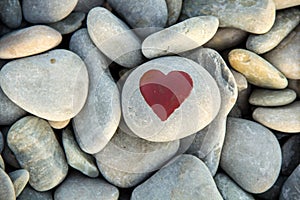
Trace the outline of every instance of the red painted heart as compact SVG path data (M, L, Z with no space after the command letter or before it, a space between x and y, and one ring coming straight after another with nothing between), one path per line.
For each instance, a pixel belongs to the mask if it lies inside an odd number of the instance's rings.
M140 90L142 95L147 103L152 109L155 114L163 121L167 120L170 115L174 112L189 95L193 87L193 83L192 79L186 72L180 71L174 71L170 72L166 75L161 72L162 71L156 70L150 70L143 74L140 80Z

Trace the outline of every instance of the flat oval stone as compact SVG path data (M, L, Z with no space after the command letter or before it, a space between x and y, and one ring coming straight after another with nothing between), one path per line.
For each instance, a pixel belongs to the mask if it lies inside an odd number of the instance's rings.
M29 186L29 185L25 187L22 193L18 196L18 200L30 200L28 199L33 200L53 200L52 193L51 191L43 192L39 192L33 189Z
M188 17L192 17L202 15L212 15L218 17L220 22L220 27L231 27L241 29L253 33L257 34L261 34L265 33L270 30L274 22L275 18L275 6L273 0L230 0L223 1L207 0L200 0L196 1L192 0L184 0L182 14L184 18Z
M49 124L52 128L57 129L62 129L66 127L69 123L70 121L70 119L68 119L64 121L48 121Z
M293 172L288 178L283 185L280 196L279 200L296 200L300 198L300 193L299 189L300 185L299 178L300 180L300 163L295 170Z
M289 133L296 133L300 132L300 101L296 101L293 103L285 106L274 108L264 108L260 107L255 109L252 115L253 119L257 121L267 127L278 131Z
M100 6L104 3L104 0L78 0L78 2L74 10L74 11L88 13L91 9L95 7Z
M300 79L300 58L299 60L300 45L298 45L300 42L300 25L298 25L278 46L271 51L265 54L264 57L267 60L272 64L279 70L288 78L293 79Z
M277 46L298 24L300 21L300 9L298 8L290 8L292 9L287 9L283 11L277 11L276 16L274 24L270 30L266 33L261 35L250 35L247 40L246 47L250 50L258 54L262 54L267 52L271 50Z
M167 24L168 26L172 25L176 23L180 15L182 6L182 0L166 0L168 11L168 19Z
M244 49L235 49L230 52L228 56L230 64L233 68L243 74L246 78L248 82L254 85L265 88L276 89L282 89L286 87L288 83L286 77L279 71L273 66L265 60L256 54Z
M82 29L73 34L70 43L70 49L78 54L83 59L86 64L89 75L89 92L84 108L73 118L73 126L77 142L82 150L88 153L93 154L102 150L112 137L118 126L121 115L120 94L117 86L107 70L108 64L105 57L96 47L91 40L86 29Z
M13 183L15 191L15 196L18 197L21 193L25 187L29 180L29 172L27 170L23 169L20 169L9 173L9 176Z
M21 6L19 0L1 0L0 3L0 17L1 21L5 24L10 28L17 28L21 25L22 19L22 11Z
M210 173L208 169L202 161L195 157L190 155L182 155L169 164L164 167L143 183L134 189L130 200L137 200L141 199L145 200L162 199L166 200L177 199L205 199L208 197L215 200L219 200L223 199L218 190Z
M241 188L233 181L226 175L222 173L218 173L214 178L216 184L218 188L224 199L231 200L255 200L255 198L250 194L246 192Z
M82 108L86 100L88 89L88 75L86 67L83 61L77 55L70 51L57 49L43 54L26 58L15 60L8 63L0 70L0 84L4 93L16 104L25 110L35 115L48 120L57 121L63 121L74 117Z
M158 27L163 27L166 25L168 18L168 12L167 5L165 0L134 0L126 1L112 0L108 0L109 5L133 28L137 28Z
M55 200L61 200L78 199L79 196L80 198L81 199L85 199L90 200L94 199L117 200L119 196L119 192L117 188L114 186L110 184L99 178L95 179L89 178L78 173L71 173L61 185L55 190L54 197Z
M290 7L294 7L295 6L300 5L300 1L298 0L273 0L275 4L275 6L277 10L286 8Z
M76 169L86 175L90 177L97 177L99 174L97 167L95 164L94 159L91 155L85 153L79 148L78 144L77 144L72 132L69 128L62 130L62 141L64 149L68 164L72 167Z
M32 27L25 28L12 32L11 32L4 36L0 40L0 59L10 59L24 57L41 53L51 49L55 47L62 41L62 37L60 33L53 29L47 26L43 25L30 26Z
M138 67L130 73L122 89L122 108L124 120L129 128L138 136L144 139L155 142L163 142L177 140L193 134L208 125L218 113L220 106L220 97L219 90L216 83L210 75L202 66L191 60L182 57L172 56L159 58L149 61ZM198 119L196 122L194 119Z
M297 166L300 162L300 134L296 134L288 139L283 145L282 148L282 162L281 173L289 176Z
M277 90L255 89L254 89L249 98L249 103L253 105L260 106L281 106L286 105L292 102L296 99L297 95L296 94L293 90L289 89Z
M0 169L0 199L7 200L15 200L16 198L14 188L14 186L10 178L1 167Z
M148 58L152 58L166 55L175 54L181 53L189 50L194 49L202 45L211 39L217 31L219 22L217 17L212 16L201 16L191 18L167 28L153 34L152 34L145 39L142 44L142 51L144 55Z
M8 145L15 155L22 168L27 169L30 175L29 183L36 191L46 191L53 188L63 181L66 176L68 171L68 167L63 151L58 142L53 131L48 123L44 120L31 116L27 116L16 122L10 129L7 136L7 141Z
M79 0L68 0L61 2L63 1L57 0L46 1L34 0L23 0L22 3L23 14L26 21L27 21L34 24L39 23L51 23L59 21L69 15L75 7L78 1Z
M130 68L135 67L140 64L143 60L141 50L141 43L138 37L134 33L127 25L105 8L100 7L96 7L91 10L88 15L87 20L87 26L89 35L96 46L108 57L113 61L117 63L122 66Z
M277 139L271 131L257 123L248 120L236 118L228 118L227 123L227 130L220 163L223 170L240 186L245 190L251 193L261 193L267 191L276 181L280 171L281 165L281 150Z

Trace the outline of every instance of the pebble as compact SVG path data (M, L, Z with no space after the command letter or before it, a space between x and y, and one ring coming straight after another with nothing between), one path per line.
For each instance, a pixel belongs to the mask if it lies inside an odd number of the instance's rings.
M279 198L281 191L282 187L284 183L288 177L280 175L273 186L270 189L263 193L257 194L256 197L259 197L261 199L268 200L272 200L279 199Z
M140 64L143 60L141 49L141 41L127 25L105 8L100 7L96 7L91 10L88 14L87 21L87 27L90 38L99 49L102 52L113 61L124 67L131 68L135 67Z
M257 35L251 34L248 38L246 44L247 49L248 49L258 54L262 54L267 52L271 50L277 46L298 24L300 21L300 9L298 8L290 8L292 9L287 9L282 11L278 11L276 14L275 22L271 29L266 33L265 34Z
M228 118L226 135L221 158L220 166L237 184L245 190L251 193L261 193L267 191L276 181L280 171L282 158L281 155L281 150L277 139L271 131L257 123L248 120L236 118Z
M298 45L300 42L300 25L298 25L297 28L292 31L278 46L271 51L265 54L264 57L267 60L272 64L279 70L288 78L293 79L300 79L300 58L299 60L300 45Z
M78 0L78 2L74 10L74 11L88 13L92 8L100 6L104 3L104 0Z
M300 1L298 0L273 0L275 4L275 6L277 10L286 8L293 7L299 5L300 5Z
M112 137L118 126L121 115L120 94L117 86L107 70L108 64L105 57L96 47L91 40L86 29L82 29L74 33L70 41L70 49L79 55L85 61L89 76L89 92L84 108L73 118L73 126L76 139L81 149L86 152L92 154L96 153L103 149Z
M133 0L127 1L111 0L107 0L110 6L132 27L130 28L137 29L135 28L159 27L163 28L166 24L168 19L168 10L167 5L165 0Z
M10 125L20 118L26 114L26 111L25 111L14 103L5 95L0 86L0 111L1 109L0 116L0 125ZM0 140L0 153L1 151L1 138Z
M139 200L141 199L146 200L161 199L168 200L197 199L207 199L208 196L211 199L217 200L221 200L222 198L208 169L202 161L195 157L191 155L182 155L172 162L164 167L143 183L134 189L130 200Z
M180 15L182 7L182 0L166 0L167 7L168 11L168 16L167 25L170 26L176 23Z
M22 193L18 196L18 200L53 200L52 194L51 191L44 192L40 192L33 189L28 185L24 188L24 189Z
M298 98L299 96L300 98L300 80L296 80L290 79L288 81L288 88L289 88L296 92Z
M167 55L174 54L178 54L199 47L211 39L215 34L218 28L219 23L217 18L213 16L202 16L191 18L167 28L153 34L152 34L145 39L142 44L142 51L144 55L148 58L152 58Z
M300 165L299 163L297 167L293 172L288 178L283 185L280 196L279 200L296 200L300 199L300 190L299 192L300 184L300 180L299 182L300 176Z
M55 47L62 41L62 37L60 33L53 29L47 26L43 25L37 25L25 28L11 32L1 38L0 39L0 59L8 59L19 58L37 54L44 52L51 49Z
M88 75L86 67L84 63L79 56L68 50L57 49L35 56L11 61L2 68L0 72L0 84L4 93L15 103L26 111L42 118L53 121L63 121L74 117L82 108L86 100L88 89Z
M16 198L14 188L14 186L11 180L4 170L1 167L0 169L0 199L7 200L15 200Z
M63 151L58 142L53 131L48 123L44 120L31 116L27 116L16 122L10 129L7 136L7 143L15 155L22 168L27 169L30 175L29 183L36 191L46 191L53 188L63 181L68 171L68 167Z
M233 75L237 85L238 91L239 93L243 91L248 88L248 83L246 78L245 77L245 76L238 72L232 69L230 69L232 74Z
M1 167L4 171L5 169L5 164L3 159L0 153L0 169Z
M95 163L94 158L90 155L85 153L79 148L78 144L77 144L72 132L69 128L62 130L62 141L67 161L70 166L78 170L84 174L90 177L96 177L100 174Z
M257 108L254 110L252 115L253 119L267 127L272 129L275 130L287 133L296 133L300 132L300 101L296 101L293 103L288 105L275 108L265 108L261 107Z
M249 32L257 34L261 34L265 33L269 31L274 23L275 17L275 6L272 0L240 0L230 1L200 0L196 1L192 0L185 0L183 3L182 18L191 17L202 15L212 15L218 17L220 22L220 27L228 27L237 28Z
M255 198L250 194L246 192L241 188L225 174L223 173L219 173L215 175L214 179L217 186L224 200L255 200Z
M64 121L48 121L49 124L52 128L57 129L62 129L66 127L69 123L70 121L70 119L68 119Z
M15 192L15 196L18 197L21 193L25 187L29 180L29 172L27 170L23 169L21 169L11 172L8 174L13 183Z
M75 31L82 26L82 23L85 18L85 13L81 12L73 12L64 19L60 21L50 24L48 25L59 32L63 35L65 34L69 34Z
M68 16L72 11L75 7L78 1L79 0L68 0L64 1L56 0L47 1L33 0L23 0L22 3L23 15L26 21L27 21L34 24L45 23L51 23L59 21Z
M72 172L70 174L62 184L55 190L54 195L54 200L63 200L76 199L99 200L103 199L108 200L117 200L119 196L119 192L117 188L114 186L110 184L99 178L95 179L89 178L78 173Z
M21 6L19 0L1 0L0 3L0 19L4 24L10 28L17 28L21 25L22 19L22 11Z
M219 90L215 81L210 75L202 66L191 60L182 57L174 56L168 56L155 59L147 62L141 65L131 72L124 84L121 95L123 116L128 127L138 136L144 139L155 142L164 142L177 140L193 134L202 129L210 123L218 113L220 106L220 97ZM160 93L156 93L159 89ZM200 119L196 121L193 119Z
M249 103L253 105L260 106L283 106L289 104L295 100L297 96L295 92L294 91L290 89L276 90L258 89L254 89L249 98Z
M281 173L284 175L290 175L300 162L300 134L296 134L288 139L283 145L282 148L282 162Z
M230 52L228 56L230 64L233 68L244 75L249 83L260 87L274 89L282 89L287 86L288 82L285 76L273 66L261 57L254 53L250 51L242 49L235 49Z

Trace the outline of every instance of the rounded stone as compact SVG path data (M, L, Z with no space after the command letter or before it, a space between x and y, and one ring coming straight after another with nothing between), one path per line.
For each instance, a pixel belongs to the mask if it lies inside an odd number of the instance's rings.
M9 177L1 167L0 169L0 199L7 200L15 200L16 198L14 188L14 186L10 178Z
M288 139L283 145L282 148L282 162L281 173L285 175L290 175L300 162L300 134L296 134Z
M9 173L9 176L13 183L15 191L15 196L18 197L21 193L25 187L29 180L29 172L27 170L23 169L20 169Z
M276 17L274 25L272 27L267 33L259 35L250 35L247 40L246 45L247 49L248 49L256 53L261 54L265 53L271 50L277 46L298 24L300 21L300 9L298 8L293 8L282 11L280 11L276 13Z
M72 11L75 7L78 1L79 0L68 0L64 1L56 0L50 0L52 1L46 0L42 1L38 0L23 0L22 3L23 14L26 21L27 21L34 24L39 23L51 23L59 21L68 16Z
M68 167L63 151L58 142L53 131L48 123L44 120L31 116L27 116L16 122L10 129L7 136L7 141L8 145L15 155L20 165L29 172L30 176L29 183L36 191L46 191L53 188L63 181L68 171Z
M236 70L244 75L249 83L260 87L274 89L282 89L287 86L288 82L285 76L273 66L265 60L256 54L244 49L235 49L229 52L228 58L231 66Z
M10 28L17 28L21 25L22 19L22 11L21 6L19 0L1 0L0 3L0 17L1 21L5 24Z
M221 200L222 198L208 169L202 161L195 157L190 155L182 155L169 164L164 167L143 183L134 189L130 200L137 200L141 199L145 200L162 199L166 200L197 199L207 199L208 197L215 200Z
M300 176L300 163L295 170L293 172L288 178L283 185L280 196L279 200L295 200L300 199L300 190L299 192L300 184L300 180L299 182Z
M88 13L92 8L100 6L104 3L104 0L78 0L78 2L74 10L74 11Z
M18 197L18 200L53 200L53 199L51 191L43 192L39 192L33 189L28 185L29 186L26 186L22 192Z
M300 25L298 25L278 46L271 51L265 54L264 57L267 60L272 64L279 70L288 78L293 79L300 79L300 58L299 60L300 45L298 45L300 42Z
M220 22L220 27L231 27L240 29L249 32L257 34L261 34L265 33L270 30L274 23L275 17L275 6L273 0L236 0L226 1L204 0L200 0L196 1L192 0L183 0L182 18L192 17L202 15L212 15L218 17Z
M49 124L52 128L57 129L62 129L66 127L69 123L70 121L70 119L68 119L64 121L48 121Z
M233 75L237 85L238 91L239 92L240 92L248 88L248 84L247 80L244 75L243 75L240 73L232 69L231 70L231 71Z
M85 64L77 55L70 51L57 49L43 54L26 58L15 60L8 63L0 70L0 84L4 93L15 103L26 111L42 118L53 121L63 121L74 117L82 108L86 100L88 91L88 83L89 83L87 70Z
M300 101L296 101L293 103L288 105L275 108L265 108L261 107L257 108L254 110L252 115L253 119L257 121L265 126L274 130L275 130L287 133L296 133L300 132Z
M218 28L219 23L217 18L213 16L201 16L191 18L167 28L152 34L145 39L142 44L142 51L144 55L148 58L152 58L167 55L174 54L178 54L189 50L194 49L202 45L211 39L215 34Z
M168 19L167 24L168 26L172 25L176 23L180 15L182 7L182 0L166 0L168 11Z
M19 58L37 54L44 52L51 49L55 47L62 41L62 37L60 33L53 29L47 26L43 25L37 25L25 28L11 32L4 36L0 40L0 59L8 59Z
M220 94L217 84L207 71L200 65L193 61L185 58L174 56L168 56L155 59L143 64L130 73L122 89L122 108L124 120L129 128L138 136L144 139L155 142L163 142L177 140L193 134L203 128L211 122L218 113L220 106ZM193 119L199 119L196 121Z
M168 18L168 12L167 5L165 0L132 0L126 1L112 0L108 0L109 5L133 28L162 27L166 25Z
M300 4L299 0L273 0L275 4L275 6L277 10L286 8L290 7L294 7L295 6L300 5Z
M249 103L253 105L260 106L281 106L289 104L295 100L297 96L295 92L294 91L290 89L276 90L258 89L254 89L249 98Z
M96 7L91 10L88 15L87 20L87 27L89 35L94 43L99 49L102 52L113 61L124 67L133 68L140 64L143 60L141 49L141 43L138 37L134 33L127 25L105 8L100 7Z
M275 136L271 131L257 123L248 120L236 118L228 118L227 123L227 130L221 158L220 166L237 184L245 190L251 193L261 193L267 191L276 181L281 168L281 161L282 159L280 146Z
M61 200L78 199L79 196L81 200L82 199L99 200L101 199L110 200L117 200L119 196L119 192L117 188L115 186L111 185L103 180L99 178L95 179L89 178L78 173L73 172L69 175L63 183L55 190L54 195L54 199L57 200Z

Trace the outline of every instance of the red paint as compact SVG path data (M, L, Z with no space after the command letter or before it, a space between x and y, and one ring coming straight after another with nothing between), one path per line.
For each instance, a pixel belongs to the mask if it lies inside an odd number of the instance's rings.
M162 71L156 70L149 70L141 77L140 82L140 90L144 98L147 103L152 109L155 114L163 121L167 120L170 115L174 112L189 95L193 87L193 82L190 76L186 72L180 71L174 71L170 72L166 75L161 72Z

